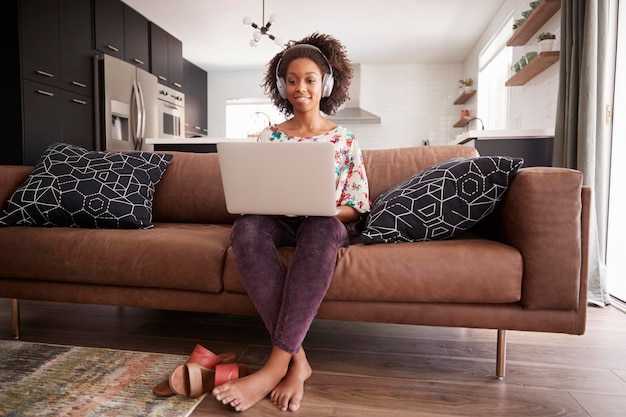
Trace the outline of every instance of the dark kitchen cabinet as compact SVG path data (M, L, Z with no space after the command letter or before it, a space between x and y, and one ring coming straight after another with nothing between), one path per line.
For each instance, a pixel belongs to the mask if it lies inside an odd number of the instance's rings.
M22 74L24 78L57 87L68 89L83 94L92 95L93 85L91 3L83 0L20 0L20 7Z
M49 145L63 141L61 102L61 89L29 80L24 80L23 104L24 112L23 151L23 161L19 161L20 164L31 165L35 165L39 158Z
M28 80L24 80L24 120L23 145L23 160L19 164L35 165L48 146L54 143L63 142L83 147L87 149L94 149L94 114L93 97L86 96Z
M92 2L83 0L59 0L59 28L60 50L61 81L59 85L62 89L89 96L93 96L93 75L94 65L93 58L94 54L93 43Z
M122 60L125 60L124 39L124 3L119 0L94 0L95 41L95 48L99 51L116 57Z
M21 38L22 72L24 78L88 95L92 94L93 84L91 4L82 0L64 0L60 1L32 0L20 0L20 28Z
M182 41L169 34L168 36L168 71L170 82L170 87L177 89L182 91L183 85L183 50Z
M64 142L83 147L91 150L95 149L95 139L94 135L95 127L95 113L93 97L85 96L69 91L61 90L62 130L62 138Z
M34 165L49 145L58 142L65 142L83 146L89 149L94 149L93 94L93 15L92 2L83 0L18 0L3 3L5 20L16 23L8 24L7 51L9 58L6 70L9 83L8 93L15 104L7 115L4 137L0 146L0 164L25 164Z
M22 76L27 79L89 95L93 94L93 35L91 2L82 0L21 0L19 13L22 62Z
M183 91L183 77L184 79L183 69L182 42L153 22L150 22L150 41L151 73L157 76L159 83L175 89L179 91Z
M185 124L186 136L206 136L208 131L207 100L207 72L202 69L188 60L183 60L184 79L183 77L184 85L183 91L185 95Z
M0 9L5 17L5 59L7 64L3 70L9 102L16 103L5 112L6 120L3 138L0 142L0 164L34 164L49 144L62 141L95 150L95 93L94 76L95 54L106 53L162 76L160 83L181 91L184 84L182 42L157 26L120 0L11 0L0 3ZM154 41L149 37L154 28Z
M59 86L60 82L59 33L58 6L57 1L28 0L21 0L19 4L21 39L21 44L23 76L28 79L41 82L54 86Z
M183 63L183 76L184 86L183 90L185 97L185 132L186 136L192 136L197 134L195 130L196 121L198 118L198 103L193 88L194 83L193 81L195 65L184 58Z
M150 36L151 44L150 48L151 60L151 73L157 77L160 84L168 85L168 56L167 43L168 33L163 29L154 23L150 21Z
M150 36L148 19L120 0L94 0L95 38L95 48L99 51L130 63L147 71L150 67Z
M124 50L125 60L140 68L149 71L149 22L146 17L130 7L124 4Z

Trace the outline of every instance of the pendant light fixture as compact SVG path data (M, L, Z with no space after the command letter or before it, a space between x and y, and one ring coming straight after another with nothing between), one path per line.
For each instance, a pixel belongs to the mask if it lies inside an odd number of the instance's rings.
M250 40L250 47L256 47L263 35L267 36L276 43L274 44L281 46L283 42L281 38L278 38L273 35L269 33L270 26L277 21L275 14L270 14L269 19L265 25L260 27L255 23L248 16L244 17L243 21L244 25L248 26L252 26L255 30L253 33L253 39ZM265 21L265 0L263 0L262 7L262 21Z

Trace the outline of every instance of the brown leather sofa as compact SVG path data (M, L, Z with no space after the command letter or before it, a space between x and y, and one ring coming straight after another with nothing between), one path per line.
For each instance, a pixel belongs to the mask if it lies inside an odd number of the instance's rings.
M459 327L498 329L496 375L503 378L505 370L505 330L516 330L584 334L586 318L588 226L591 189L582 186L582 173L573 170L543 167L520 168L497 210L463 236L441 241L365 245L357 242L339 252L335 276L317 316L323 319ZM226 210L216 154L175 153L174 157L156 190L153 209L155 228L144 230L114 230L18 226L0 227L0 297L13 299L14 334L19 337L19 299L42 300L234 314L257 314L238 279L229 242L230 227L235 218ZM364 151L372 201L388 188L428 166L450 158L477 156L473 147L448 145ZM0 208L29 174L33 167L0 165ZM291 248L281 248L285 262L290 262Z

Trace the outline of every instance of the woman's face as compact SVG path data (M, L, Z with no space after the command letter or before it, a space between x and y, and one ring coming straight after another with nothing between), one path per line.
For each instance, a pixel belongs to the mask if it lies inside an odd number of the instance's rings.
M287 68L287 72L285 78L287 98L294 108L294 113L315 110L319 111L319 107L322 93L322 84L323 76L319 67L315 62L307 58L297 58L290 62Z

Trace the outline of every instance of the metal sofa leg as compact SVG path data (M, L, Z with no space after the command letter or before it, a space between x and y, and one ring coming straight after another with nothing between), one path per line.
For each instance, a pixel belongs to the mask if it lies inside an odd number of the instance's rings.
M496 375L498 379L503 380L505 376L506 356L506 330L502 329L498 329L497 334L497 347L496 370Z
M14 339L19 339L20 337L20 318L19 303L19 299L12 299L12 330Z

